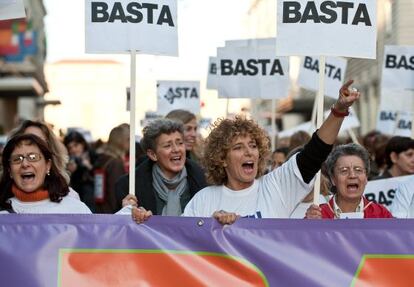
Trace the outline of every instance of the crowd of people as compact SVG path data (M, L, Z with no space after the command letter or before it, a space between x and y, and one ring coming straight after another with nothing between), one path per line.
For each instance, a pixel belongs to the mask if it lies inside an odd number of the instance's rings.
M47 123L39 121L25 120L9 134L5 146L1 147L0 213L91 213L130 214L136 223L142 223L154 215L175 216L213 217L223 224L233 224L239 217L258 218L296 218L317 219L414 217L414 180L403 183L395 196L394 204L389 210L379 203L369 201L363 196L367 181L414 174L414 140L408 137L390 137L373 131L360 139L361 144L351 143L347 140L341 142L337 138L339 130L348 110L361 94L349 88L353 81L349 81L340 88L338 99L331 109L331 113L318 130L311 135L301 131L288 138L277 140L279 144L272 153L268 134L253 120L240 116L229 119L220 119L212 124L210 133L206 139L202 139L197 131L197 117L187 110L173 110L163 118L151 121L143 130L143 138L136 143L135 174L135 194L129 194L129 124L121 124L110 131L108 141L100 145L86 141L84 136L79 131L70 131L60 140ZM315 174L322 170L319 205L312 205Z

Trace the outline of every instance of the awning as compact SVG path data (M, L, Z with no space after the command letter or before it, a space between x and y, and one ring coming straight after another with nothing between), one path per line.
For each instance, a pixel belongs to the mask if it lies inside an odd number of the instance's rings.
M7 97L35 97L43 95L44 91L42 87L36 79L32 77L4 77L0 79L0 97L4 98Z

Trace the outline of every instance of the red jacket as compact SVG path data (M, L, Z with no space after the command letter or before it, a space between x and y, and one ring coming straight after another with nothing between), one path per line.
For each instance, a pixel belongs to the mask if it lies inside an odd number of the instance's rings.
M393 218L392 214L382 205L374 202L369 201L364 197L363 196L364 206L364 218ZM322 204L320 205L323 219L333 219L335 218L334 211L334 201L333 196L328 203Z

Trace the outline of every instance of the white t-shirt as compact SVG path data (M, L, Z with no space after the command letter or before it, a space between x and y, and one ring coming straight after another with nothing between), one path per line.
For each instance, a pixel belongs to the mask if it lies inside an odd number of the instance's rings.
M196 194L187 205L182 216L205 217L211 217L215 211L223 210L227 212L233 212L243 217L260 218L289 218L289 216L296 206L310 191L313 185L313 180L307 185L303 180L296 161L296 155L294 155L284 164L280 167L254 181L253 185L246 189L235 191L230 189L223 185L219 186L210 186L203 189Z
M14 197L10 199L12 207L14 212L20 214L91 214L90 210L84 203L77 199L70 196L65 196L60 203L50 201L49 199L33 202L23 202ZM9 213L6 211L1 211L0 213Z
M394 217L399 218L414 218L414 179L411 179L404 182L399 185L397 190L393 201L390 207L390 211Z

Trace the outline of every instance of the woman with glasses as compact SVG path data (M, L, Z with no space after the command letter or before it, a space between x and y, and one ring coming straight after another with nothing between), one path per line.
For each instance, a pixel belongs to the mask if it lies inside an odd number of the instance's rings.
M78 199L73 197L67 196L69 192L69 188L65 179L59 170L53 158L51 150L44 141L37 136L32 134L23 134L11 138L7 143L3 151L2 163L4 167L4 171L0 183L0 213L91 213L88 207Z
M356 144L347 144L335 147L326 160L327 172L332 185L332 192L334 195L328 203L319 206L311 205L307 211L306 218L315 219L325 218L330 219L363 218L392 218L392 215L383 205L368 201L363 195L367 181L367 177L369 173L370 167L369 155L365 148Z

